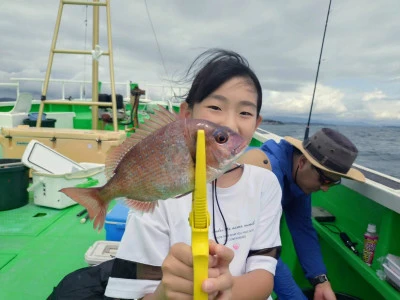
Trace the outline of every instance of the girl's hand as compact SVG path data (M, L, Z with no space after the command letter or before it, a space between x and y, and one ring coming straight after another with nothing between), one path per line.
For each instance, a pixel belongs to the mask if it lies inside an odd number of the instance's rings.
M163 275L160 286L161 288L160 293L161 299L193 299L193 266L192 251L189 245L182 243L177 243L172 246L162 265L162 271Z
M169 253L165 259L162 266L163 277L160 285L156 292L158 299L193 299L193 264L192 251L191 247L183 243L177 243L171 247ZM232 250L222 245L219 245L210 240L209 272L209 278L204 281L202 285L203 291L209 294L209 299L229 299L231 295L231 290L233 283L233 279L229 269L229 265L233 258L234 254Z
M229 265L232 260L234 256L234 252L229 248L223 245L218 244L211 240L209 242L210 257L209 260L209 278L204 281L202 285L203 291L209 294L209 299L231 299L232 294L233 278L229 270Z

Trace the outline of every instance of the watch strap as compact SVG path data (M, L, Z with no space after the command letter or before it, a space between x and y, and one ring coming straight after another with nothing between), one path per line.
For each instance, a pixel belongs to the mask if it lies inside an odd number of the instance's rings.
M324 282L329 281L327 276L325 275L327 274L323 274L319 275L309 280L309 281L313 287L314 287L319 284Z

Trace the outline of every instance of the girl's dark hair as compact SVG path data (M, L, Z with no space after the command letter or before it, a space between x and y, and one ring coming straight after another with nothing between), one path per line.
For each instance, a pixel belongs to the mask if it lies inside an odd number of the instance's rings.
M193 80L191 87L186 96L185 100L188 104L189 108L193 108L193 104L201 102L214 91L227 81L235 77L243 77L248 79L250 84L254 85L257 92L257 117L258 117L261 109L262 101L262 91L260 83L257 77L250 67L247 60L234 51L213 48L206 51L199 55L190 66L186 75L194 79Z

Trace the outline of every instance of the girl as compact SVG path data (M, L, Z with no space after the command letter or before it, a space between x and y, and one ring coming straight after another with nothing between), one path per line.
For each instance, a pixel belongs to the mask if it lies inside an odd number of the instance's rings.
M209 299L265 299L271 294L273 286L273 277L280 249L279 222L281 215L281 190L277 179L269 170L249 165L237 165L213 182L208 185L208 209L211 215L209 234L210 241L209 278L202 283L202 289L209 294ZM105 295L109 297L128 299L136 298L147 299L192 299L193 287L193 276L191 244L191 229L188 222L188 217L192 204L192 194L180 198L161 201L153 213L140 213L132 210L129 214L125 231L113 267ZM212 49L200 55L189 68L188 75L194 73L194 80L185 100L180 106L180 115L186 118L204 119L228 127L237 132L249 142L261 121L262 90L258 79L244 58L235 52L217 49Z

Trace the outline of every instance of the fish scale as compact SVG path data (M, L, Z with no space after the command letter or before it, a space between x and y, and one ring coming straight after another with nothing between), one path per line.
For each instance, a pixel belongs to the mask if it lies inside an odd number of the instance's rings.
M108 206L111 200L118 197L127 197L126 204L132 208L146 212L152 212L157 205L157 201L172 198L176 198L194 190L194 174L197 130L203 129L205 133L206 147L207 177L208 183L225 172L246 148L247 142L238 134L226 127L205 120L195 119L177 119L176 115L169 112L161 107L143 126L123 143L108 153L106 160L106 174L108 181L104 186L93 188L65 188L60 191L88 209L89 217L94 220L93 224L95 228L101 229L103 225Z

